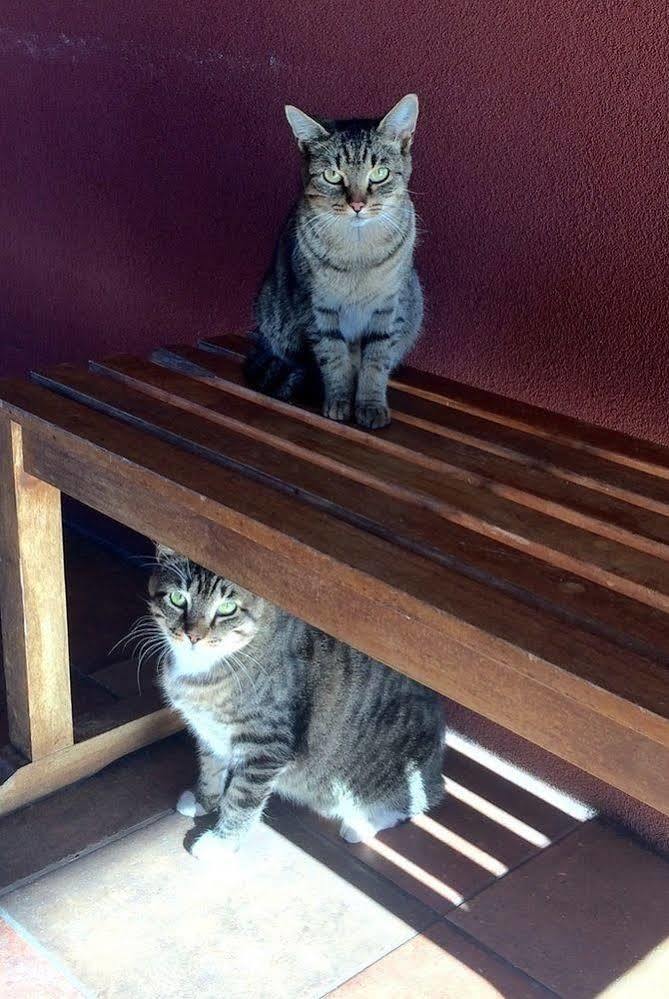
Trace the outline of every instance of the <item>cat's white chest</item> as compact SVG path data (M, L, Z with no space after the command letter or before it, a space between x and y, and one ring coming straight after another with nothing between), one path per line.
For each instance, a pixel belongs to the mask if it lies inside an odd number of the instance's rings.
M216 720L206 711L190 711L185 715L191 728L200 740L218 757L222 760L229 762L232 754L230 727Z

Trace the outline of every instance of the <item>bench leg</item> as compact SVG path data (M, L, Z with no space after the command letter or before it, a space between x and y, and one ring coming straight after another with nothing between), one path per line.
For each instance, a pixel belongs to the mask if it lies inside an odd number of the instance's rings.
M5 418L0 421L0 612L2 620L3 652L11 744L29 760L38 761L73 745L73 729L64 574L60 490L26 473L23 466L22 428Z

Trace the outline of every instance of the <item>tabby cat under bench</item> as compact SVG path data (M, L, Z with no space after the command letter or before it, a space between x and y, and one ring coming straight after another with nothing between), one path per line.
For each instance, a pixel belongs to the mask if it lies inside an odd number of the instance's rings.
M216 826L197 837L190 851L199 858L223 856L237 849L249 829L257 822L272 791L306 805L322 815L341 822L340 834L349 842L360 842L437 804L443 796L442 761L445 731L440 703L435 693L159 544L149 588L153 633L163 644L161 682L166 696L196 737L201 759L198 786L181 794L177 807L182 814L195 816L219 810Z

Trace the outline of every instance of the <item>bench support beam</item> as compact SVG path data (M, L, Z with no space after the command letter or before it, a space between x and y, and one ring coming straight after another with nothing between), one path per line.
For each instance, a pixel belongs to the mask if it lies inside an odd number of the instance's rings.
M36 761L73 745L73 730L65 592L60 494L58 489L26 473L23 464L23 431L17 423L4 419L0 423L0 605L2 609L2 633L10 738L13 745L29 760Z
M6 762L14 771L0 786L0 817L86 777L90 776L125 755L177 732L184 728L181 719L171 709L164 708L131 720L37 761L13 768L11 759ZM3 755L0 749L0 772L3 764Z

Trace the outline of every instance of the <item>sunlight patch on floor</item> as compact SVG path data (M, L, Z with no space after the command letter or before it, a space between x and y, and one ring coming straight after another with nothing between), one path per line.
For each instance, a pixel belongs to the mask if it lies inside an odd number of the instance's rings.
M614 982L599 993L599 997L606 997L606 999L630 999L630 997L654 997L658 999L669 994L669 939L657 946Z
M462 895L436 877L403 856L399 853L377 839L373 839L365 843L365 846L394 865L437 894L456 905L460 905L464 899Z
M593 808L494 754L478 744L467 739L453 731L448 731L446 737L446 745L452 748L505 779L549 804L578 821L584 822L594 817L597 813Z
M483 850L446 827L425 815L421 815L412 819L412 824L419 828L497 877L502 876L508 872L508 867Z
M531 826L444 775L444 785L448 794L530 843L542 849L550 845L550 839L542 833Z

